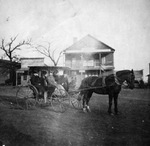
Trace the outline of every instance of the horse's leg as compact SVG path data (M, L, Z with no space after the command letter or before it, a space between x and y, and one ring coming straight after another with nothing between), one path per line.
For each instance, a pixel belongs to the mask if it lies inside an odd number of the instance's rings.
M109 94L109 104L108 113L111 114L112 113L111 109L113 96L111 95L113 94Z
M86 109L86 94L84 94L83 97L83 112L87 112Z
M86 103L86 107L87 111L91 112L89 105L89 102L93 92L88 92L87 95Z
M85 106L86 100L86 93L80 93L78 97L81 97L82 95L82 101L83 111L86 112L86 104Z
M48 97L47 91L44 91L44 103L47 103L47 95Z
M85 94L84 92L83 99L83 111L85 112L90 111L90 109L88 105L89 99L90 101L90 95L89 97L90 93L88 90Z
M118 114L118 94L115 94L114 97L114 110L115 114Z

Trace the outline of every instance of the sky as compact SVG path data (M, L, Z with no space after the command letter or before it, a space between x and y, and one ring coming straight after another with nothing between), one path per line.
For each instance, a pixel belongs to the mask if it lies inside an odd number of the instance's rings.
M52 42L54 48L58 48L58 50L62 50L69 46L73 43L73 39L76 38L79 40L88 34L89 34L108 45L115 49L114 60L115 70L130 69L139 70L144 69L144 80L148 80L147 79L146 75L149 74L150 52L150 0L0 0L0 39L4 38L6 41L15 36L18 35L17 40L18 42L24 39L30 39L30 37L35 44L40 44L48 42ZM20 53L22 57L28 57L39 56L41 55L30 49L23 49ZM0 52L0 56L3 54Z

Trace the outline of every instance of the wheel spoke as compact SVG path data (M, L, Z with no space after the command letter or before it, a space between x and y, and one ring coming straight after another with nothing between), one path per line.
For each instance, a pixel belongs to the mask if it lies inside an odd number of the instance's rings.
M52 107L52 109L56 112L65 112L69 106L70 104L70 99L68 93L64 90L57 90L57 92L54 92L52 95L51 99L50 100Z
M82 109L83 105L82 107L82 97L79 96L79 94L74 94L76 95L73 95L71 99L71 103L75 109Z
M18 103L19 107L23 107L23 109L28 109L35 106L36 102L36 97L37 93L36 95L34 88L31 88L31 86L23 86L19 88L16 94L17 105Z

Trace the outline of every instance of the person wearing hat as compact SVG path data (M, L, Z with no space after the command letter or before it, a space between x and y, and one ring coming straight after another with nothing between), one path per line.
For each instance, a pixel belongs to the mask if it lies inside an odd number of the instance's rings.
M45 91L45 89L43 85L42 86L42 81L40 80L42 80L39 76L37 72L33 72L31 75L31 79L30 80L31 84L35 86L37 89L39 93L39 95L43 95Z
M56 87L57 87L57 84L53 75L53 74L52 70L50 73L46 72L44 76L45 76L45 80L46 90L48 92L44 92L44 100L46 104L47 101L47 96L51 96L53 92L54 92Z

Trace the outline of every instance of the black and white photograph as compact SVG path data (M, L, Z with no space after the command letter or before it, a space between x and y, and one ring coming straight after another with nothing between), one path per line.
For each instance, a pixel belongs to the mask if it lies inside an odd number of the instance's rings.
M0 146L149 146L150 142L150 0L0 0Z

